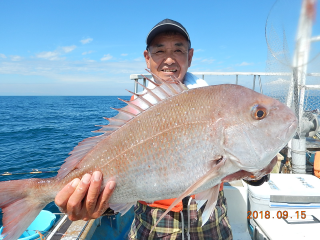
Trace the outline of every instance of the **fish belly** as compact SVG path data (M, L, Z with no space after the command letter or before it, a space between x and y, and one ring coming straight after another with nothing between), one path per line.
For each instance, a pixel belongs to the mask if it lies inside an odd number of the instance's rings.
M183 125L175 127L161 134L159 134L128 150L119 157L114 163L108 166L115 169L113 176L116 179L117 187L110 200L111 203L128 202L134 202L138 200L151 201L177 197L210 169L211 162L219 153L219 149L218 144L214 142L209 130L210 125L206 123L201 124ZM120 169L116 165L120 163Z

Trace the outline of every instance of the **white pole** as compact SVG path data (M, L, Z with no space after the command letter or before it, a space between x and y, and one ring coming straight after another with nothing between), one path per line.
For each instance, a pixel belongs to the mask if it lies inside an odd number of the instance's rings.
M302 5L298 27L296 39L296 44L294 56L293 61L293 68L297 70L297 76L292 78L292 83L290 84L290 89L293 93L293 88L291 88L291 85L294 85L293 81L297 80L298 88L299 90L297 94L300 96L293 96L297 99L300 97L299 105L295 105L295 111L298 112L299 128L299 132L302 126L302 121L303 109L305 94L306 77L307 69L307 64L309 59L310 45L310 40L312 32L313 16L315 9L316 0L303 0ZM305 152L306 140L305 136L300 136L300 131L292 140L292 163L293 173L306 173L306 159ZM287 104L290 105L292 99L287 99Z

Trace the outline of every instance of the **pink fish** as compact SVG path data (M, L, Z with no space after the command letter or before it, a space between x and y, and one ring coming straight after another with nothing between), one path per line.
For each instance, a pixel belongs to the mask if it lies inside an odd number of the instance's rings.
M166 82L159 80L162 84L155 84L155 89L146 89L144 93L123 108L118 110L120 114L107 120L111 123L98 130L102 135L86 139L76 146L64 163L55 178L43 179L31 179L0 182L0 206L3 211L4 239L17 239L46 205L54 200L57 193L74 178L99 170L103 173L104 185L111 178L116 181L117 186L110 200L110 208L123 214L139 200L150 202L162 199L177 198L176 202L191 194L195 194L199 209L208 200L201 222L205 223L214 209L221 181L231 178L242 178L246 172L258 176L268 166L273 158L286 144L292 138L297 126L297 119L290 109L278 101L238 85L217 85L188 90L181 82Z

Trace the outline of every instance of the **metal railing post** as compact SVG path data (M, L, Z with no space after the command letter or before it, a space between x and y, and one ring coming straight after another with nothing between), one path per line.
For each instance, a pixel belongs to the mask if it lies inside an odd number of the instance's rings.
M255 90L255 83L256 75L254 75L253 82L253 90Z
M260 93L263 94L262 86L261 77L262 76L258 75L260 88Z
M146 78L143 78L143 84L146 88Z
M236 85L238 85L238 75L236 75Z
M138 89L138 79L134 79L134 93L137 93Z

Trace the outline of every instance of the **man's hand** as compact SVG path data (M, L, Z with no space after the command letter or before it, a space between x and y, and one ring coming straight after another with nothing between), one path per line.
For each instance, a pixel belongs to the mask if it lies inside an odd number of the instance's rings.
M55 199L55 204L59 207L61 211L67 213L70 220L74 221L82 219L86 221L90 219L95 219L99 217L106 211L109 206L108 202L110 198L115 187L115 181L109 181L106 185L105 189L100 193L101 186L102 182L102 172L97 171L92 174L92 177L89 173L84 175L81 180L77 178L72 181L61 190L57 195Z

